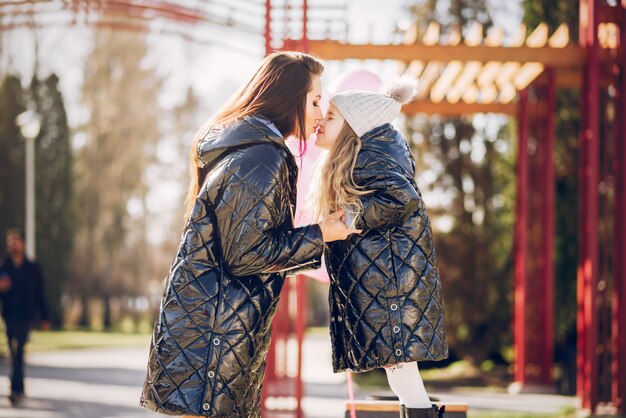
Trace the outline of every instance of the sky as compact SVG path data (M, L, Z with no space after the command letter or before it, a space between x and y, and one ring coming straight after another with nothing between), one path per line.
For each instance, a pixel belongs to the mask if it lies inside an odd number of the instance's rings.
M243 42L222 29L203 29L202 38L212 40L209 45L188 42L178 36L154 34L147 37L151 50L146 63L154 67L166 79L159 100L163 107L171 108L182 100L189 86L201 97L201 107L207 118L255 71L264 54L263 39L247 37ZM60 77L61 89L65 98L70 126L77 126L88 116L79 102L84 68L91 44L90 31L79 25L40 29L36 32L38 51L38 68L42 77L55 71ZM388 43L398 22L405 18L405 6L410 0L337 0L331 3L326 0L308 0L312 8L317 4L346 4L345 17L348 29L347 40L354 43ZM158 153L163 159L163 166L149 171L151 189L148 199L148 207L157 208L151 215L163 218L161 224L176 222L172 217L183 198L184 185L167 178L167 166L173 164L187 164L187 156L174 153L176 146L170 140L164 140ZM35 64L35 40L32 30L21 29L4 33L0 53L0 74L11 72L20 74L23 80L30 80ZM377 74L384 81L396 76L400 68L396 62L352 61L341 62L328 62L322 80L323 85L329 85L341 72L358 69L367 69ZM522 17L519 2L504 2L493 0L489 2L495 23L505 28L515 27ZM151 240L157 242L165 239L167 229L151 231ZM137 216L142 215L131 201L128 211ZM237 13L244 15L232 6L224 13ZM262 24L262 14L258 20L248 19L252 24ZM79 146L82 138L76 137L74 143ZM445 0L441 0L438 7L445 7ZM177 140L190 142L190 138L182 138ZM228 2L215 0L215 4ZM157 30L161 23L155 22ZM241 0L232 0L233 5Z

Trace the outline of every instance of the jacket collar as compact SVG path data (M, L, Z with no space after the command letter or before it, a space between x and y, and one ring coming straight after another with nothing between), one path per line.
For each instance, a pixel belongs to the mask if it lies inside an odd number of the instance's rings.
M395 128L389 123L386 123L367 132L361 137L361 141L367 141L379 137L385 137L390 138L395 136L396 132Z
M228 127L214 127L209 130L200 141L197 147L199 159L202 167L212 162L225 153L236 148L241 148L257 144L268 143L272 143L281 147L288 151L283 138L276 133L265 123L260 119L256 117L248 116Z

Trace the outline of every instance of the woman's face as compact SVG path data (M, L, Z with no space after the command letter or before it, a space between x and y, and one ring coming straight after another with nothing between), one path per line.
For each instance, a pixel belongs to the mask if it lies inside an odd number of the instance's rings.
M322 92L320 76L314 75L313 74L311 82L311 89L307 92L305 119L306 139L308 139L310 135L314 133L316 127L323 116L320 107L320 103Z
M341 114L333 104L330 104L325 117L320 122L320 127L317 134L316 146L329 150L330 150L337 139L343 127L345 120Z

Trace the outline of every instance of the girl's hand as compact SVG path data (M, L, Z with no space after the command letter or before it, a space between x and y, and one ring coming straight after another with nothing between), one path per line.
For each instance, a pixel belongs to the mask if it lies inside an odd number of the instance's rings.
M345 211L342 209L329 215L318 224L322 231L324 242L330 242L338 240L344 240L353 233L362 233L362 230L351 229L346 226L345 221Z

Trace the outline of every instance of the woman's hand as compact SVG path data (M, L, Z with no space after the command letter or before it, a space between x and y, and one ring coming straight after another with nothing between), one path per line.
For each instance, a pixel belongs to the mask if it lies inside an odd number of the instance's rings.
M349 235L362 232L362 230L351 229L347 227L344 221L345 219L345 211L342 209L333 213L324 218L318 225L320 226L322 233L324 242L330 242L338 240L345 240Z
M10 290L12 284L11 280L9 276L2 275L1 277L0 275L0 293L4 293Z

